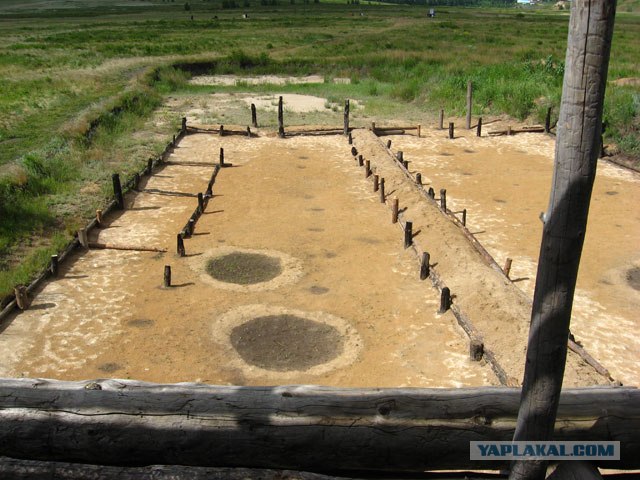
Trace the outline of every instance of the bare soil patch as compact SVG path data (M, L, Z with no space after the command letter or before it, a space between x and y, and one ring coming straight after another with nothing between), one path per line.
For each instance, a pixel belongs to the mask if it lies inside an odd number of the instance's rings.
M221 281L244 285L265 282L273 279L283 272L279 259L260 254L238 252L229 254L209 260L206 267L207 273L216 279Z

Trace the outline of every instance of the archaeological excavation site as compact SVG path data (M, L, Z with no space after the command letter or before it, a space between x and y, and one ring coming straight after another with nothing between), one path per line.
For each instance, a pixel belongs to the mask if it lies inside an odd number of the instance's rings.
M349 101L335 116L335 125L287 125L286 113L295 108L293 95L277 96L256 110L257 99L246 97L246 126L206 122L210 110L221 108L212 94L208 105L181 109L182 125L161 154L130 179L113 174L114 199L51 264L50 268L3 311L0 338L0 376L10 378L1 389L25 389L34 406L48 405L35 422L16 414L7 425L29 424L29 429L10 438L26 441L62 420L74 423L74 432L54 434L62 446L57 454L29 446L35 459L131 467L162 463L208 467L235 466L320 471L336 457L335 471L503 468L503 462L470 462L467 443L475 439L509 440L513 433L524 369L543 217L552 174L555 138L549 125L531 128L498 119L465 121L442 116L430 125L411 125L399 121L351 122ZM640 344L637 334L640 291L639 227L640 177L634 172L601 160L598 167L574 304L562 399L557 420L563 422L560 440L613 438L622 442L621 468L638 467L634 432L637 427ZM156 448L136 439L161 429ZM274 443L292 454L291 461L272 453ZM262 126L262 119L278 116L278 127ZM215 444L216 435L227 438L233 447ZM305 441L314 443L315 452L302 452ZM437 438L428 454L420 446ZM335 456L336 445L353 455Z

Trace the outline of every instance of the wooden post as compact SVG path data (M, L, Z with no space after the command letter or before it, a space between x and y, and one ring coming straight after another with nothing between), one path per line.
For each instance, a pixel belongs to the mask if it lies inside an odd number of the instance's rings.
M484 353L484 343L479 338L472 337L470 340L470 359L473 361L481 361Z
M503 271L506 277L509 278L509 276L512 264L512 260L511 258L507 258L504 266Z
M182 236L179 232L179 234L177 234L177 253L180 257L184 257L186 253L185 250L184 241Z
M348 135L349 131L349 116L350 102L347 98L345 101L344 112L344 136Z
M421 258L420 276L420 280L424 280L429 276L430 272L430 264L429 266L430 258L430 254L427 252L423 252L422 259Z
M356 157L358 153L357 149L355 148L357 147L352 146L351 151L352 156Z
M284 125L283 116L283 97L281 96L279 97L278 110L278 135L281 139L285 137Z
M366 160L365 163L365 178L367 178L372 175L370 174L372 173L370 167L370 160Z
M78 239L80 243L83 248L87 248L89 247L87 231L86 228L81 228L83 229L78 230L77 235L78 233Z
M398 220L399 208L399 199L396 197L394 197L392 207L392 223L396 224Z
M225 132L224 130L224 126L222 123L219 128L219 135L220 137L224 136Z
M198 203L198 208L200 213L203 213L204 211L204 198L202 193L200 191L197 195Z
M544 441L552 439L564 374L572 306L596 168L602 124L602 114L616 7L616 0L573 0L571 8L562 98L557 129L556 155L549 206L545 215L536 280L520 407L514 437L514 441ZM544 479L547 461L516 461L511 471L509 479Z
M371 130L375 135L376 127L376 126L375 122L371 122Z
M403 167L407 170L408 170L409 162L410 161L404 160L402 162Z
M435 192L433 188L431 186L428 191L428 196L432 198L430 199L435 199Z
M441 292L441 299L440 308L438 312L439 313L441 314L446 312L450 308L451 304L451 299L450 290L448 287L444 287Z
M379 190L379 176L378 174L374 174L373 179L373 191L376 192Z
M147 174L150 175L152 174L153 168L153 159L151 158L149 158L147 162Z
M392 142L389 138L389 140L387 140L387 144L386 145L387 149L391 149Z
M349 132L348 137L348 144L351 145L353 144L353 141L352 134L353 133Z
M421 174L422 173L418 172L416 174L416 183L421 186L422 185L422 181Z
M213 189L214 179L210 179L207 188L205 192L205 194L207 197L211 197L213 196L212 187Z
M102 227L103 221L103 211L99 209L97 210L96 211L96 226L99 227L97 228Z
M402 165L403 161L403 151L398 151L396 154L396 158Z
M407 221L406 223L405 221L404 236L404 247L407 248L411 246L413 242L412 240L413 236L412 229L412 223L411 221Z
M511 136L512 134L512 128L510 124L507 128L507 136Z
M14 292L16 300L16 303L19 309L24 310L28 309L31 303L31 301L29 298L26 286L22 285L19 285L14 288Z
M114 192L114 196L116 201L117 209L124 210L124 202L121 185L119 174L115 173L112 176L112 180Z
M252 103L251 106L251 124L254 128L258 128L257 117L257 113L255 104Z
M224 161L224 148L222 147L220 147L219 152L219 163L220 167L224 167L225 166Z
M252 136L251 130L249 126L248 125L246 130L247 132L247 137L249 138L253 137Z
M473 89L472 82L468 80L467 86L466 109L467 109L466 116L466 126L467 130L471 129L472 106L472 91Z
M442 211L446 213L447 212L446 197L446 189L441 189L440 192L440 204Z
M182 119L181 129L182 133L185 133L187 128L187 119L188 118L184 117Z
M551 114L552 108L550 107L548 107L545 119L545 133L550 133L551 118Z
M385 180L386 179L382 178L380 180L379 190L380 194L380 201L381 203L385 203L386 198L385 197Z
M466 226L467 213L467 209L463 209L462 214L462 225L465 226Z
M59 259L58 255L53 255L51 256L50 265L50 270L51 276L55 277L54 278L58 276L59 268Z
M360 155L362 154L358 155L358 164L359 166L363 166L364 164L364 160L362 155Z
M165 288L171 287L171 268L169 265L165 265L164 268L164 274L163 283Z
M188 237L191 237L193 234L195 230L195 224L196 222L194 218L190 218L187 225L188 225L187 229Z
M481 137L482 135L482 117L479 117L477 127L477 131L476 133L477 137Z
M421 138L421 126L419 123L417 126L417 134L418 138Z
M441 131L444 127L444 110L441 109L440 111L439 118L439 128Z
M451 122L449 124L448 138L450 139L454 139L454 124L455 123Z
M177 143L177 139L175 133L173 136L172 145L170 146L175 147Z

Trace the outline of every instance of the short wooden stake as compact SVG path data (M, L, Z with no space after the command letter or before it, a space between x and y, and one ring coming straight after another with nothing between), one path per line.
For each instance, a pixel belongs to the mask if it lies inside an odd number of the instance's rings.
M379 176L378 174L374 174L373 177L373 192L377 192L379 189Z
M224 148L222 147L220 147L219 154L219 163L220 167L224 167Z
M224 136L225 132L224 129L224 125L221 124L219 128L219 135L220 137Z
M29 308L31 302L28 296L27 288L23 285L19 285L14 288L14 290L17 306L23 311Z
M409 161L405 160L403 160L402 164L405 169L408 170L409 165Z
M389 138L389 140L387 140L387 144L386 145L387 149L391 149L392 142Z
M251 124L254 128L258 128L257 119L257 113L255 104L252 103L251 106Z
M99 209L97 210L96 211L96 221L97 227L102 227L103 223L103 211Z
M182 234L178 233L180 234L177 234L177 253L180 257L184 257L185 255L185 249L184 242Z
M463 209L462 214L462 225L465 226L466 226L467 214L467 209Z
M177 144L177 139L175 134L174 133L172 143L172 147L175 147Z
M353 157L357 156L358 152L356 148L357 147L352 147L351 149L351 153Z
M504 268L503 270L506 277L509 278L511 268L512 264L512 259L507 257Z
M477 130L476 133L477 137L481 137L482 135L482 117L479 117L477 126Z
M381 203L385 203L385 179L381 177L379 187L380 197L380 201Z
M370 160L366 160L365 163L365 178L367 178L372 175L370 174L372 173L370 167Z
M182 119L181 129L183 133L186 132L187 126L187 119L188 118L184 117Z
M417 126L417 135L419 139L421 136L421 126L419 123Z
M479 339L475 338L470 338L470 359L473 361L481 361L484 353L484 346L483 342Z
M198 208L200 213L203 213L204 211L204 198L202 193L200 191L197 195L198 203Z
M394 197L392 207L392 223L396 224L398 220L399 208L399 199L396 197Z
M247 132L247 137L250 138L252 137L252 135L250 127L248 126L246 130Z
M419 171L417 174L416 172L416 183L421 186L422 185L422 181L421 174Z
M421 258L420 276L420 280L424 280L429 276L430 272L430 264L429 266L430 258L430 254L427 252L423 252L422 259Z
M358 155L358 164L359 166L363 166L364 164L364 160L362 155Z
M164 268L164 281L163 283L165 288L171 287L171 268L169 265L165 265Z
M350 102L347 98L345 101L344 112L344 136L348 135L349 131L349 118Z
M51 256L50 267L50 272L53 277L57 277L58 276L59 268L59 259L58 255L53 255Z
M196 222L194 218L190 218L188 222L188 235L190 238L193 234L195 230L195 224Z
M351 145L353 144L353 140L351 132L349 132L348 137L348 144Z
M551 113L552 109L550 106L547 110L546 116L545 119L545 133L549 133L550 132L551 118Z
M467 130L471 129L472 106L472 93L473 89L472 82L468 80L467 88L466 109L467 107L466 118L466 126Z
M440 111L439 118L439 128L441 131L444 127L444 110L441 109Z
M405 224L404 233L404 247L407 248L411 246L413 242L412 226L412 222L408 220Z
M428 195L431 199L435 199L435 192L433 188L431 186L428 191Z
M396 159L401 163L403 163L403 151L398 151L396 154Z
M278 110L278 135L280 138L284 138L285 134L284 128L283 111L283 97L281 96L279 97Z
M211 179L208 184L205 194L208 197L212 197L213 195L212 189L213 187L214 181L215 180Z
M512 135L512 128L510 124L507 129L507 135L510 136Z
M375 122L371 122L371 128L372 132L374 132L375 135L376 126Z
M88 243L88 237L86 228L85 228L78 230L78 239L82 247L87 248L88 248L89 244Z
M153 159L151 158L149 158L147 162L147 174L150 176L153 170Z
M454 124L455 123L451 122L449 124L448 138L450 139L454 139Z
M440 204L442 211L446 213L447 209L446 200L446 189L441 189L440 192Z
M123 210L124 208L124 202L121 185L119 174L115 173L112 176L113 187L114 191L114 195L118 209Z
M451 299L450 290L447 286L442 289L441 296L440 310L437 312L441 314L446 312L450 308L451 304Z
M133 184L133 188L136 190L140 182L140 175L139 173L135 173L134 175Z

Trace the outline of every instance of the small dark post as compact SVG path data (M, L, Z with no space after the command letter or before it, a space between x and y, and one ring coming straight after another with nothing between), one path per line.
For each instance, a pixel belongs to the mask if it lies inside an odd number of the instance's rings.
M349 132L348 137L348 144L351 145L353 144L353 140L351 132Z
M473 361L481 361L484 353L484 346L483 341L477 338L473 337L470 340L470 359Z
M466 226L467 213L467 209L463 209L462 214L462 225L465 226Z
M137 188L140 182L140 177L139 173L135 173L134 176L134 180L133 185L134 189L138 189Z
M150 176L153 170L153 159L151 158L149 158L147 162L147 174Z
M25 285L20 285L14 288L14 292L18 309L25 310L29 308L31 302L28 296L28 293Z
M417 134L418 138L421 138L421 126L419 123L417 126Z
M446 199L446 189L441 189L440 192L440 202L441 208L445 214L447 210Z
M439 128L441 131L444 127L444 110L441 109L440 111L439 118Z
M433 188L431 186L428 191L428 194L430 198L435 199L435 192Z
M188 235L190 238L193 234L195 230L195 224L196 222L194 218L190 218L188 222Z
M88 239L87 229L85 228L81 228L83 229L78 230L78 239L80 243L83 248L89 248Z
M215 180L211 179L208 184L205 194L208 197L212 197L213 195L212 188Z
M363 166L364 164L364 160L362 155L360 155L362 154L358 155L358 164L359 166Z
M477 131L476 133L477 137L481 137L482 135L482 117L479 117L477 127Z
M454 124L455 123L451 122L449 124L449 131L448 133L449 139L454 139Z
M200 191L197 195L198 203L198 208L200 213L203 213L204 211L204 198L202 193Z
M99 229L102 226L103 222L103 214L102 210L98 209L97 211L96 209L96 225Z
M345 101L344 112L344 136L348 135L349 131L349 116L350 102L347 98Z
M385 179L381 177L379 187L380 197L380 201L381 203L385 203Z
M403 151L398 151L396 154L396 159L401 163L403 163Z
M468 130L471 129L472 105L472 92L473 88L472 83L471 81L468 81L467 88L466 109L467 107L466 120L466 127Z
M58 276L59 266L59 259L58 255L53 255L51 256L50 267L50 272L53 277L57 277Z
M407 170L408 170L409 162L410 161L404 160L402 162L403 167Z
M392 142L389 138L389 140L387 140L387 144L386 145L387 149L391 149Z
M404 233L404 247L407 248L411 246L413 242L412 240L413 236L412 231L412 222L408 220L405 224Z
M184 134L186 132L187 126L187 118L185 117L182 118L181 130Z
M247 132L247 137L249 138L253 137L252 136L251 130L249 126L248 125L246 130Z
M174 133L172 143L172 147L175 147L177 142L176 136Z
M379 190L379 176L378 174L374 174L373 179L373 191L376 192Z
M278 134L280 138L284 138L285 134L284 128L283 113L283 97L281 96L279 97L278 110Z
M222 147L220 147L219 154L219 163L220 167L224 167L224 148Z
M372 175L370 174L372 173L370 167L370 160L366 160L365 163L365 178L367 178Z
M224 136L225 131L224 130L224 126L222 123L219 128L219 135L220 137Z
M123 210L124 208L124 202L121 185L119 174L115 173L112 176L112 180L113 184L114 194L117 206L118 209Z
M451 299L450 290L447 286L442 289L441 296L441 301L440 308L438 312L439 313L441 314L446 312L450 308L451 304Z
M179 232L179 234L177 234L177 253L180 257L184 257L186 253L185 254L185 250L184 241L182 236Z
M399 208L399 200L396 196L393 200L392 211L392 223L396 224L398 220Z
M251 107L251 124L254 128L258 128L257 119L257 115L255 103L254 105L252 102Z
M422 181L421 174L419 171L417 174L416 172L416 183L421 186L422 185Z
M510 124L507 129L507 136L511 136L512 134L512 128Z
M357 147L352 147L351 150L351 155L355 157L358 153L357 149L355 148Z
M546 116L545 119L545 133L549 133L550 132L551 118L551 113L552 109L550 106L547 110Z
M164 287L169 288L167 287L171 287L171 268L169 265L165 265L164 268Z
M427 252L423 252L421 263L420 272L420 278L421 280L425 280L429 275L430 271L430 264L429 266L430 258L430 254Z
M506 277L509 278L511 268L512 264L512 259L507 257L504 268L503 270Z

